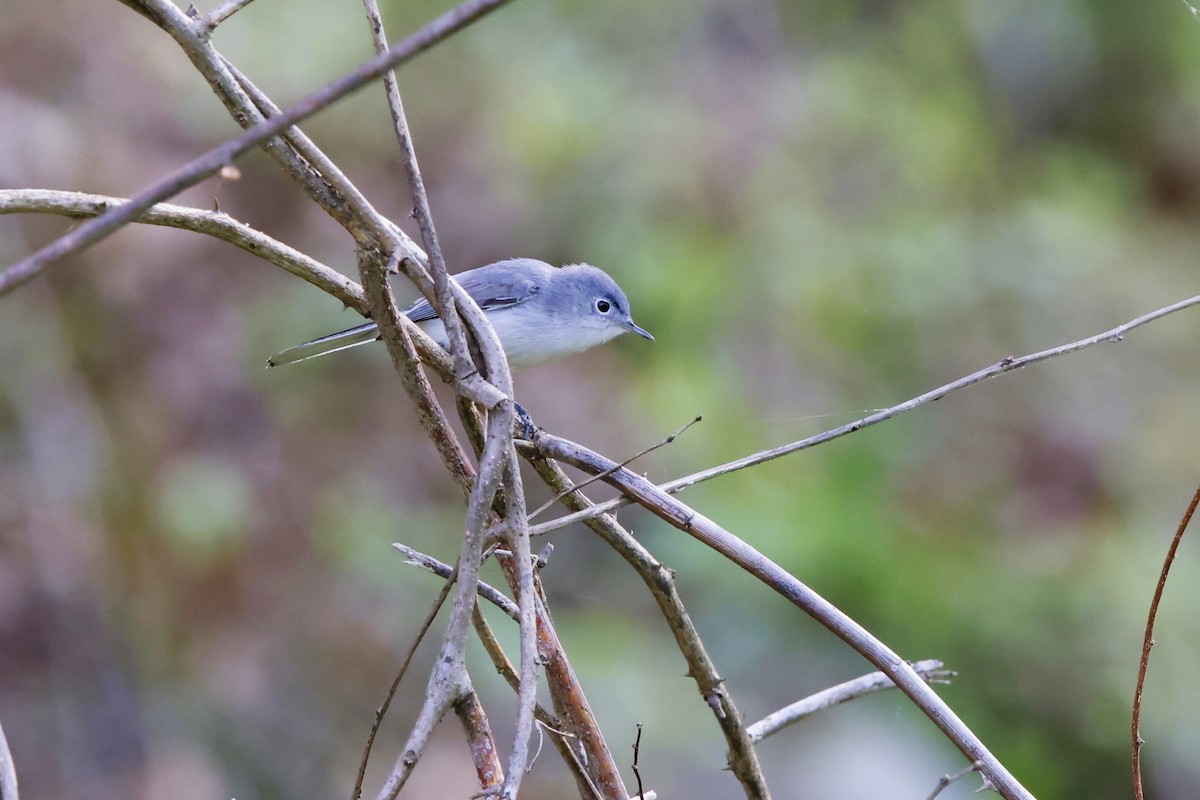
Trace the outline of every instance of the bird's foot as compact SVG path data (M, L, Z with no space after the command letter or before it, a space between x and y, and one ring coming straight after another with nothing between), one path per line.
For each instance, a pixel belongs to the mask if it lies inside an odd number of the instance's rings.
M514 421L514 435L516 438L528 441L532 441L538 430L527 411L518 403L514 402L516 414Z

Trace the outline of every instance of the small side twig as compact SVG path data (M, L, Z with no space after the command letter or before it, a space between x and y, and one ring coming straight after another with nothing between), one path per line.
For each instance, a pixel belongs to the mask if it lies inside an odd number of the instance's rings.
M1131 753L1133 781L1136 800L1143 800L1143 792L1140 754L1144 741L1140 734L1140 720L1142 697L1150 652L1155 643L1153 636L1153 630L1156 617L1170 569L1183 536L1200 502L1200 487L1198 487L1178 526L1165 558L1150 606L1144 637L1133 702L1131 731L1132 739Z
M464 375L473 370L465 333L452 297L450 280L420 170L394 70L388 70L383 76L387 101L412 196L414 215L418 223L429 264L434 290L435 309L443 322L457 374ZM377 0L363 0L372 34L372 39L376 52L381 55L387 52L388 44Z
M950 394L978 383L1041 361L1076 352L1098 344L1122 341L1126 333L1174 313L1200 304L1200 294L1144 314L1109 330L1069 343L1019 357L1006 357L992 365L888 408L883 409L855 421L806 438L765 450L667 482L658 487L662 491L673 494L698 483L820 445L879 423L938 400ZM632 502L628 497L621 497L530 527L530 535L541 535L595 515L607 513Z
M636 453L615 466L613 470L627 466L634 461L673 442L692 426L702 421L702 416L697 416L661 441ZM563 489L528 515L531 520L564 498L567 494L584 488L592 483L602 480L608 473L589 476L586 480Z
M450 578L454 571L454 567L433 557L423 553L401 543L393 543L393 548L403 554L406 558L407 562L425 569L437 576L445 578ZM501 591L493 586L483 581L479 581L477 585L479 596L483 598L494 605L515 621L519 620L519 614L517 605Z
M641 723L637 723L636 728L637 733L633 745L633 758L631 768L635 776L638 789L637 798L640 800L645 797L644 789L640 771L639 759L640 757L640 744L642 735L643 727Z
M940 778L935 788L926 800L934 800L946 787L970 773L979 771L982 765L982 761L976 761L956 773L944 775Z
M813 694L770 714L747 728L752 741L757 743L785 728L821 711L869 694L896 688L896 684L883 673L877 671L837 685ZM931 683L948 684L957 673L942 669L944 663L934 659L912 662L912 669Z

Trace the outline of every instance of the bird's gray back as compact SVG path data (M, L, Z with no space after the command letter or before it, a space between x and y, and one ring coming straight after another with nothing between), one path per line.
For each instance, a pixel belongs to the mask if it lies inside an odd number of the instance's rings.
M454 277L467 294L485 311L500 309L524 303L536 295L552 278L556 270L549 263L529 258L516 258L496 262L457 274ZM436 318L436 313L428 301L422 298L412 304L404 313L415 322L423 322Z

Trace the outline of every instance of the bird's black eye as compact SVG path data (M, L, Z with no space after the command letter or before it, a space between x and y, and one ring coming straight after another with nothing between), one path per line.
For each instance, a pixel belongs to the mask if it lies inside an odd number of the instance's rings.
M595 303L595 307L598 312L602 314L607 314L611 309L611 304L608 300L602 299L598 299Z

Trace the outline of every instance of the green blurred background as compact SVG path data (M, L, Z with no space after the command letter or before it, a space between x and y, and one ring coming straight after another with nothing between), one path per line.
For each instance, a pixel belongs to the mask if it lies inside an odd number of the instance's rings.
M456 271L514 255L599 264L620 280L654 345L627 336L604 349L517 375L518 397L541 425L619 458L657 441L699 413L705 421L639 465L659 481L836 426L1009 356L1081 338L1196 292L1200 218L1200 23L1181 2L1018 0L596 2L520 0L403 69L401 84L448 260ZM348 796L370 718L438 585L389 549L396 539L451 560L462 510L380 347L268 372L269 353L356 321L322 293L232 247L184 232L131 227L0 302L0 710L28 800L48 798L261 798ZM909 658L941 658L961 675L941 694L1038 797L1128 798L1129 709L1147 606L1167 543L1197 483L1200 312L1183 312L1108 345L1009 375L838 442L689 490L683 498L766 552ZM237 130L170 38L115 1L6 0L0 20L0 187L73 189L128 196ZM622 764L642 722L642 777L662 797L738 797L716 728L640 581L584 528L559 531L545 579L564 641ZM621 517L671 567L730 690L749 720L870 667L817 624L704 548L637 510ZM905 699L890 692L835 710L767 740L759 749L776 797L922 798L963 759ZM359 0L259 0L219 29L215 44L283 105L357 64L371 51ZM1143 718L1149 790L1160 799L1200 797L1198 548L1185 541L1160 617ZM241 160L242 181L191 189L179 201L223 210L352 274L351 240L256 153ZM380 208L407 226L410 206L380 90L372 86L305 126ZM415 775L411 798L467 797L476 790L457 724L449 721ZM432 648L426 648L387 723L366 788L372 795L398 751L421 696ZM0 217L0 264L8 265L69 227L58 217ZM475 649L476 676L505 744L514 701ZM571 779L547 751L526 781L529 798L572 796ZM426 1L385 4L390 34L398 39L449 6ZM971 777L941 797L974 797ZM528 479L533 506L547 494Z

